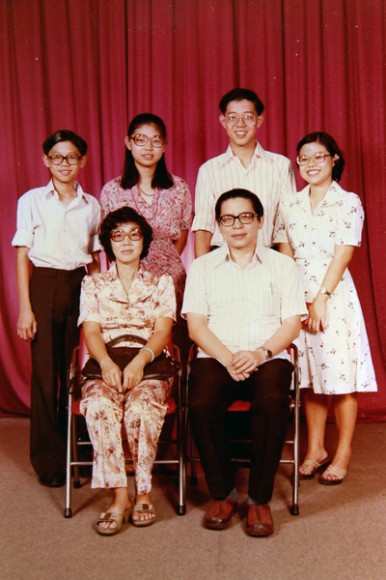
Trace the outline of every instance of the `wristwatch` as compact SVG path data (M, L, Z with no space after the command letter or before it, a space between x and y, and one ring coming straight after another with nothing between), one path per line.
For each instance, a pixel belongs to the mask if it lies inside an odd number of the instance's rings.
M264 352L266 359L266 361L271 360L273 356L272 351L263 346L259 346L256 350L262 350Z
M328 288L322 287L321 287L319 291L321 295L328 295L326 296L331 297L331 293L326 289Z

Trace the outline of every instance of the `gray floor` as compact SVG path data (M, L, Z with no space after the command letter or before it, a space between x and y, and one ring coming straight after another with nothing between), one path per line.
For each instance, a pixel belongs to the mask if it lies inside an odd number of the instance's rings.
M99 537L92 528L96 515L106 507L107 497L104 492L91 491L88 485L74 491L74 517L68 520L63 517L64 488L50 489L39 486L28 461L28 445L29 423L27 419L6 419L0 419L1 510L0 529L0 579L36 579L150 579L169 578L173 580L272 579L386 579L386 424L361 424L357 427L353 459L347 479L342 485L334 487L321 486L317 481L302 482L300 490L300 515L296 517L289 515L288 500L290 495L289 468L282 465L278 474L272 505L276 528L273 537L261 539L247 537L243 530L243 523L238 516L229 530L218 532L206 530L201 525L202 516L208 500L205 484L201 476L196 487L188 486L188 510L185 516L175 516L173 505L176 494L176 488L171 475L154 475L154 496L160 519L153 527L142 529L126 526L120 534L111 538ZM238 475L241 497L245 496L247 469L240 469ZM332 444L334 437L334 425L328 425L328 434Z

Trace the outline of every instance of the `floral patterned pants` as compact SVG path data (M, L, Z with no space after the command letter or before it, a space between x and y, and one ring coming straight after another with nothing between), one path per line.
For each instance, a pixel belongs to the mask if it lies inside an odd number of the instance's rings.
M157 446L167 409L166 401L171 391L173 379L163 381L159 380L143 380L138 385L124 393L120 393L100 380L90 380L85 383L82 389L82 400L80 408L82 413L85 417L90 438L94 449L93 462L93 473L91 487L96 488L108 488L127 487L127 480L125 466L125 459L122 442L122 424L124 424L129 445L133 460L137 494L146 494L151 492L151 473L157 450Z

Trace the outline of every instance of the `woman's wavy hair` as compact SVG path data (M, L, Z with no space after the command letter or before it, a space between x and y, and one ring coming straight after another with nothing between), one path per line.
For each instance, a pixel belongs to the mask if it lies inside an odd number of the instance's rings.
M306 135L298 144L296 149L298 155L301 148L306 144L310 143L317 142L323 145L327 150L333 158L336 154L339 158L336 161L332 169L332 179L338 182L341 178L345 164L344 154L343 153L332 136L325 132L314 132Z
M133 118L128 129L127 135L130 139L141 125L155 125L165 143L167 139L166 126L161 118L151 113L142 113ZM126 148L124 166L121 181L121 187L124 189L130 189L139 182L140 175L136 167L133 156L130 150ZM172 176L167 169L165 159L164 153L158 162L156 168L152 181L152 188L167 189L172 187L174 182Z
M153 230L144 217L137 213L132 207L125 206L108 214L101 223L99 239L105 251L107 256L110 261L115 261L116 258L112 249L110 235L113 230L120 226L130 222L136 224L141 230L143 234L143 248L140 257L141 260L147 256L151 242L153 238Z

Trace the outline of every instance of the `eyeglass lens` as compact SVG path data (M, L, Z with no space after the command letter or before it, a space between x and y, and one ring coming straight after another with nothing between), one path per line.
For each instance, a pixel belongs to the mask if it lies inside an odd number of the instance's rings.
M134 142L137 146L143 146L147 145L150 141L153 147L158 148L162 147L164 143L161 137L157 136L150 138L148 136L141 134L137 134L130 138L132 138Z
M245 113L240 115L234 114L230 114L226 115L226 120L228 124L232 126L237 124L241 118L242 120L243 118L244 123L248 125L252 125L255 124L256 120L256 116L254 114L250 113Z
M127 237L132 241L138 241L142 239L143 235L142 231L138 228L128 231L126 231L121 229L113 230L110 235L110 237L113 241L117 242L121 242L122 241Z
M233 226L236 220L237 220L242 224L251 224L256 214L249 212L245 212L236 216L228 214L229 215L224 215L220 217L220 222L223 226L228 227Z
M323 164L324 163L326 158L330 156L332 156L328 153L316 153L315 155L311 156L302 155L297 158L297 161L299 165L306 165L311 162L319 164Z
M65 161L70 165L77 165L79 162L80 158L78 155L74 154L70 154L66 156L65 156L58 154L54 154L50 156L49 157L50 162L54 165L60 165Z

